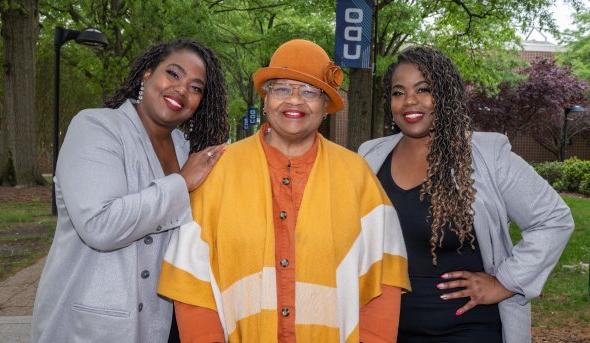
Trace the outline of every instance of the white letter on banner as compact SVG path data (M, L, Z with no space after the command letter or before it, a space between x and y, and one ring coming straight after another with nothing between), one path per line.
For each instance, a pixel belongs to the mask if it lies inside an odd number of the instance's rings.
M362 27L353 27L349 26L345 28L344 33L344 39L348 41L361 41L362 39Z
M349 46L348 44L344 44L343 47L343 57L346 59L357 59L359 58L361 54L361 50L359 45L355 45L355 51L354 55L351 55L349 51Z
M361 9L357 8L347 8L345 11L345 22L350 23L361 23L363 19L363 12ZM354 13L355 17L352 17Z

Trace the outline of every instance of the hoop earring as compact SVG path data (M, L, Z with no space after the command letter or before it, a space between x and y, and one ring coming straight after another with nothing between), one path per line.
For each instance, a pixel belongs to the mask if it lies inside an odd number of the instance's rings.
M142 80L140 84L140 86L137 97L136 99L131 99L131 102L137 105L141 103L143 99L144 91L144 81Z

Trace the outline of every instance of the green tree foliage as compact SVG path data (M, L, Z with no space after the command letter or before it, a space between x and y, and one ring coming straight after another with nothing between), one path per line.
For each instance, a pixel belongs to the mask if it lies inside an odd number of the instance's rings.
M559 61L564 64L571 66L576 75L586 80L590 80L590 9L587 9L576 14L575 19L576 30L570 30L566 31L562 38L562 43L566 44L567 48L565 52L559 55Z
M89 27L96 27L105 33L110 43L106 49L94 50L70 42L62 47L61 90L61 126L63 135L72 116L83 108L100 106L125 77L132 59L148 46L158 42L178 38L191 38L199 40L217 51L222 61L229 90L230 114L236 124L249 106L261 107L260 99L252 87L251 76L257 68L267 65L272 53L281 43L293 38L305 38L315 41L332 54L333 50L335 25L335 1L331 0L123 0L39 0L40 30L37 60L37 103L41 151L50 156L53 71L53 30L57 26L80 30ZM510 72L516 64L516 53L505 47L519 40L514 31L534 25L552 28L547 11L554 0L500 0L490 1L468 0L437 1L415 0L378 0L377 75L381 75L385 67L405 44L428 44L437 46L452 57L467 80L476 87L493 88L501 81L513 77ZM375 124L367 136L362 134L356 139L361 141L382 133L383 122L382 103L378 101L368 110ZM362 93L350 99L351 108L358 99L371 99L371 83L366 87L360 87ZM346 91L350 82L355 83L355 76L369 81L372 77L356 76L351 72L352 78L344 82ZM351 113L350 126L362 126L354 122L356 113ZM381 99L380 90L374 98ZM377 77L377 86L382 81Z
M230 95L230 114L236 124L248 107L257 105L258 98L252 86L251 75L258 68L268 64L271 54L280 44L289 39L298 37L312 39L330 50L333 44L333 27L334 15L333 3L324 0L317 6L312 2L235 0L223 1L194 1L186 0L168 1L100 0L96 1L44 0L41 4L42 23L39 65L42 71L40 87L45 87L52 83L53 30L57 25L78 30L88 27L96 27L105 33L109 41L108 48L95 51L69 43L62 48L62 70L61 127L65 128L74 114L85 107L98 106L118 86L125 76L132 59L148 46L158 42L179 38L190 38L199 40L215 50L222 60ZM43 118L50 118L52 97L41 99L40 109L43 113ZM41 134L45 138L50 137L50 127Z

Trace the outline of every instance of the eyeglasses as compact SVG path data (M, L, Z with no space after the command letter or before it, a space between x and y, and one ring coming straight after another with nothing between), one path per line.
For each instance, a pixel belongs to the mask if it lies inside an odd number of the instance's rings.
M280 83L276 83L268 86L268 94L272 97L279 100L283 100L288 98L292 96L295 89L297 89L300 97L306 101L314 101L320 98L323 92L321 89L312 86L307 84L296 84Z

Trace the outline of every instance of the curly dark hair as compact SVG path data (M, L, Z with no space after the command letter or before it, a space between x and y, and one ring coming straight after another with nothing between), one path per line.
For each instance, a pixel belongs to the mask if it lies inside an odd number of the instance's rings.
M417 46L403 50L396 61L389 66L383 80L384 96L386 103L390 103L392 88L392 76L397 66L406 63L414 64L422 73L430 86L434 102L433 125L431 129L431 139L429 145L427 178L421 189L420 198L430 197L429 216L431 220L432 235L430 241L433 265L437 264L436 248L442 244L446 228L456 234L462 247L467 240L474 250L475 235L473 230L474 214L472 207L475 197L472 162L471 140L472 134L471 122L466 103L467 98L463 82L457 69L450 59L434 48ZM393 119L392 108L388 108L386 115Z
M152 46L134 60L129 73L120 88L114 92L113 96L105 101L105 106L111 108L117 108L129 98L137 98L142 78L146 70L153 70L172 53L185 50L194 52L202 58L206 67L206 82L202 101L192 117L180 125L190 143L192 152L197 152L208 146L220 144L228 140L229 128L227 116L227 102L225 82L222 70L218 59L214 52L200 43L192 40L182 39Z

